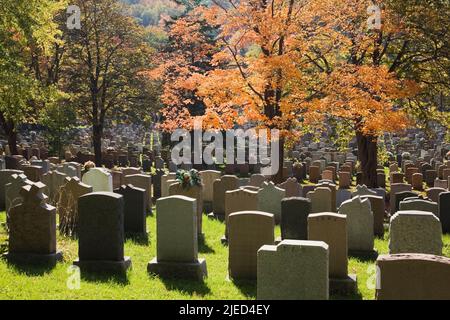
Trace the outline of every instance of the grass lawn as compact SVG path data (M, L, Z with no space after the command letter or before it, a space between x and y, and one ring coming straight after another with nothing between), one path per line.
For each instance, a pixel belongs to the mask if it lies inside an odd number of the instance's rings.
M222 299L226 300L239 299L255 299L256 293L256 283L234 283L227 280L227 248L220 244L220 238L224 231L224 226L221 222L210 220L204 217L204 223L205 243L199 247L199 256L207 259L208 277L203 284L190 281L172 280L164 280L148 275L146 271L147 264L156 254L156 248L155 229L156 221L155 217L148 217L147 223L150 234L148 243L142 239L130 239L125 242L125 254L132 259L133 267L126 278L112 278L86 277L82 276L79 290L68 289L67 283L73 279L73 272L70 268L72 262L77 256L77 241L61 237L58 238L58 248L64 252L64 261L51 270L39 268L18 268L7 264L4 259L0 259L0 299ZM349 273L356 273L358 277L358 294L350 297L331 297L350 299L374 299L374 292L375 274L374 261L366 261L356 258L350 258L349 265ZM4 227L5 215L3 211L0 215L0 253L6 252L6 233ZM388 243L386 235L385 239L377 239L375 245L379 253L387 253ZM444 237L445 244L444 251L445 255L450 257L450 235ZM277 226L276 235L280 235L280 230Z

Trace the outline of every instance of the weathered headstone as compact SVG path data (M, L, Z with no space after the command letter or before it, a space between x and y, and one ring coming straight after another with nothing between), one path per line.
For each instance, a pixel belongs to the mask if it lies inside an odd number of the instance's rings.
M360 197L363 199L368 199L370 202L371 208L374 218L374 235L382 238L384 235L384 227L385 207L385 203L383 197L376 196L370 195Z
M273 182L264 182L262 188L258 192L258 205L257 210L260 211L270 213L274 215L276 225L280 223L281 217L281 201L285 196L285 190L279 188L275 186Z
M301 197L302 195L302 188L300 184L298 183L296 178L289 178L284 182L278 185L278 187L285 190L285 197Z
M225 193L228 191L235 190L239 188L239 180L236 176L232 175L223 175L220 180L214 181L213 188L213 212L214 216L221 220L225 220Z
M221 178L221 171L207 170L205 171L200 171L199 173L203 186L203 204L204 210L208 213L212 211L214 193L213 195L213 185L214 181Z
M258 207L258 193L254 191L251 191L243 189L236 189L238 190L225 191L225 220L226 226L225 235L222 239L223 243L228 237L228 233L229 223L228 219L230 214L237 212L244 211L256 211Z
M44 185L39 182L27 185L22 188L20 192L23 199L22 203L14 207L10 208L9 221L9 251L6 256L9 261L16 263L20 263L35 264L39 263L53 265L58 261L62 259L62 253L57 251L56 232L56 209L46 203L48 197L43 194Z
M152 212L152 191L151 187L152 187L151 177L150 175L142 174L132 174L134 175L129 175L124 177L124 183L127 184L131 184L135 187L140 188L145 190L145 202L146 210L147 214Z
M93 192L113 192L113 186L112 175L106 170L102 168L93 168L83 175L82 182L93 187Z
M319 213L317 214L311 214L308 218L308 240L322 241L328 244L329 248L329 264L330 292L335 293L348 294L356 291L356 275L348 275L348 247L347 224L347 217L344 215L333 213Z
M399 210L402 211L422 211L431 212L437 216L439 218L438 203L421 199L412 199L410 200L404 200L400 202L399 206Z
M377 262L377 281L376 300L450 300L450 258L433 255L411 253L404 254L384 255L378 257Z
M178 195L158 199L156 203L157 215L157 256L149 263L147 268L148 272L164 277L187 278L201 281L207 274L206 260L198 258L197 203L196 199Z
M115 190L115 193L121 194L123 196L124 204L124 230L125 234L130 235L134 235L147 236L146 225L146 189L138 188L132 185L122 185L121 187Z
M4 170L0 170L0 211L5 209L6 202L5 201L5 186L12 181L12 177L13 175L17 175L24 174L24 172L19 170L16 170L6 169Z
M71 178L67 177L63 186L61 187L59 200L57 206L57 213L59 217L59 229L61 233L68 235L74 235L77 233L78 219L78 201L79 197L88 193L92 193L92 187L88 185L81 183L79 179L75 177Z
M78 226L79 258L74 262L82 271L100 273L117 273L124 274L131 265L131 259L124 256L124 205L123 196L118 194L107 192L94 192L80 197L78 201L79 222Z
M329 296L328 267L328 246L326 243L319 241L284 240L276 246L272 245L264 245L258 250L257 261L257 299L264 300L327 300ZM294 270L301 270L301 272L295 272Z
M298 197L293 197L289 198L284 198L281 202L281 239L283 240L287 239L296 240L307 240L308 215L310 214L311 210L311 202L309 199Z
M442 229L440 221L435 215L430 212L418 211L400 211L391 217L390 226L389 254L410 253L418 253L442 255Z
M49 203L53 205L56 205L59 199L60 194L60 190L62 186L65 182L65 180L67 176L63 173L56 171L52 171L54 170L48 172L42 176L42 181L46 186L44 193L49 196Z
M329 212L333 211L331 209L331 204L332 198L330 189L326 187L319 187L312 191L308 192L307 196L311 201L311 213Z
M363 199L359 196L357 196L352 199L345 202L339 207L339 214L343 214L347 217L348 245L349 252L361 253L373 253L374 249L374 217L371 208L370 201L367 199Z
M229 275L233 280L248 279L256 279L257 275L257 251L264 245L273 245L274 241L274 218L273 214L256 211L243 211L230 214L228 218L229 229L228 231L229 235L228 239L229 251Z

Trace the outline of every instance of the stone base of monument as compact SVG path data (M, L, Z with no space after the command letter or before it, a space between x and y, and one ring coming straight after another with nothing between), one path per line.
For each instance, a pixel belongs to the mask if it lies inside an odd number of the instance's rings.
M207 276L207 268L205 259L200 259L196 262L189 263L181 262L174 262L158 261L156 256L153 260L148 263L147 270L150 274L154 274L164 278L186 279L190 279L194 280L201 281Z
M378 252L375 250L370 251L354 250L349 250L348 253L348 255L352 257L356 257L361 258L367 260L376 260L378 256Z
M73 262L73 265L78 266L82 272L95 273L100 273L121 274L125 274L128 269L132 267L131 257L124 257L124 261L115 261L97 260L99 261L93 260L81 261L78 259Z
M17 253L7 253L4 255L8 262L14 264L23 264L40 265L55 266L57 262L61 262L63 259L63 253L59 251L53 254L39 254Z
M330 278L329 281L329 290L330 294L338 294L347 295L351 294L356 293L357 289L357 278L356 274L351 274L346 278Z
M225 220L225 215L223 214L216 214L212 212L207 215L209 219L214 220L219 220L220 222L224 222Z

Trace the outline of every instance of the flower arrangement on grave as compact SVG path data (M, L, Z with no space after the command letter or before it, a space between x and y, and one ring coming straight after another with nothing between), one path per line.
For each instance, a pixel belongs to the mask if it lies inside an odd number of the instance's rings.
M193 186L201 186L201 179L198 171L194 169L192 169L188 171L184 170L178 170L176 174L176 180L180 182L183 188L189 188Z

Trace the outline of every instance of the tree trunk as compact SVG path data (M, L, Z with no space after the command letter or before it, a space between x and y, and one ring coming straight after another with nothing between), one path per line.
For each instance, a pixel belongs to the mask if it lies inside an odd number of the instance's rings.
M101 125L93 125L93 140L95 159L95 163L97 167L101 167L102 165L102 144L103 126Z
M360 132L356 133L358 148L358 157L360 162L362 175L362 183L370 188L374 188L378 187L377 178L377 137L371 136L366 136Z
M0 112L0 123L6 135L8 140L8 144L10 151L11 155L18 155L17 142L17 133L15 129L15 125L13 121L11 120L6 120L3 114L3 113Z
M279 184L284 182L283 172L284 162L284 138L282 137L280 137L279 148L279 159L278 170L277 174L273 177L273 181L275 184Z

